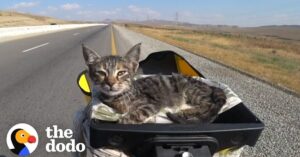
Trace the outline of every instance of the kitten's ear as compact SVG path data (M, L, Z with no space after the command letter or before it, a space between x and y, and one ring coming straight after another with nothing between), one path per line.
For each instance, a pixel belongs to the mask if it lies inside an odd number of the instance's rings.
M88 48L83 44L82 43L83 56L87 65L90 65L96 63L98 60L99 62L100 57L96 52Z
M141 50L141 43L139 43L134 46L126 53L125 57L128 61L129 59L129 61L134 72L137 72L138 67L139 63L139 61Z
M138 64L139 60L141 51L141 43L139 43L135 45L126 53L125 58L129 59L130 61L137 62Z

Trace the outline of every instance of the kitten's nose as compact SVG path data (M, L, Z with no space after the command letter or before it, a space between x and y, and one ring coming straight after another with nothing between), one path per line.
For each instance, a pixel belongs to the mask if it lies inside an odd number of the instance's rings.
M113 78L108 78L106 82L109 87L112 88L113 86L116 82L117 81Z
M116 82L107 82L107 84L111 89L115 83Z

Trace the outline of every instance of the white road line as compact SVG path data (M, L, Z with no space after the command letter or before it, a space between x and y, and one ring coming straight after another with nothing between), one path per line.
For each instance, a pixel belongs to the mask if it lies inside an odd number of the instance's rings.
M74 33L73 36L76 36L80 34L81 33Z
M49 42L42 44L36 46L22 51L22 53L24 53L38 48L45 46L49 44Z

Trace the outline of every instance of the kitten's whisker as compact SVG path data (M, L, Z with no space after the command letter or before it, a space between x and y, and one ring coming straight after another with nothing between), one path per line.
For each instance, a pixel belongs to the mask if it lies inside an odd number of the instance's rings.
M125 94L124 93L120 94L122 95L122 100L125 105L127 105L125 98Z
M123 103L127 106L128 106L127 101L125 99L126 93L122 93Z
M128 97L130 103L131 101L130 96L126 93L127 98ZM129 94L131 94L130 91Z

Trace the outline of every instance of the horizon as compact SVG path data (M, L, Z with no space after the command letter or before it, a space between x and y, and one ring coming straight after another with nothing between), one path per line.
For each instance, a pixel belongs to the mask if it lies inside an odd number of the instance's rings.
M141 21L154 20L162 20L183 22L204 25L221 25L245 27L250 27L275 25L300 25L300 6L298 0L288 0L284 1L278 0L256 0L249 2L250 1L227 0L226 2L214 0L210 1L206 0L202 1L198 1L186 0L188 1L179 0L173 1L169 0L159 1L160 0L146 1L131 0L125 1L121 0L109 1L99 0L101 1L85 1L79 0L70 2L65 0L61 1L56 0L50 1L27 1L13 0L8 2L0 2L0 10L9 11L15 11L23 13L27 13L36 15L47 16L65 20L86 21L102 21L106 19L115 20Z

